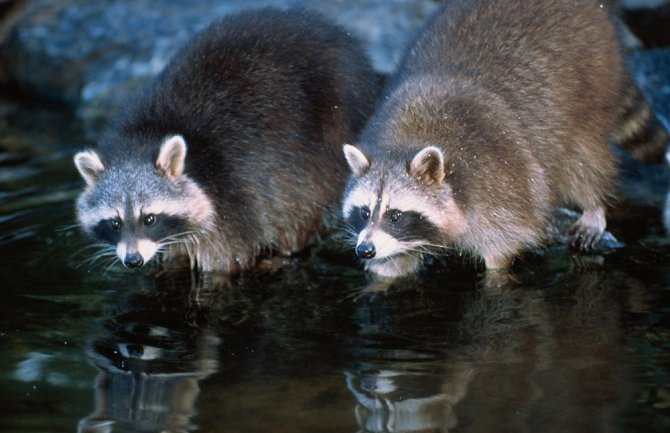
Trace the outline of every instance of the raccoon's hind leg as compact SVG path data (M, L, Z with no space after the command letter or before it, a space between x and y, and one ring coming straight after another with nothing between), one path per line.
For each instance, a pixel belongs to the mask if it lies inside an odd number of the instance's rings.
M606 228L605 204L607 200L616 170L613 156L608 151L605 146L599 147L592 146L590 152L583 155L583 160L576 159L571 166L578 170L566 173L568 177L568 199L582 209L582 215L568 230L567 235L572 237L571 247L579 251L587 253L592 251L596 247Z
M588 209L584 210L582 216L571 226L567 234L573 237L571 246L585 252L591 251L596 247L604 232L606 227L605 210L601 207L593 209Z
M606 228L605 205L612 194L612 188L617 170L615 159L613 154L606 143L606 133L601 136L577 133L575 137L576 143L582 143L572 148L563 164L564 168L560 176L564 198L578 206L582 211L582 215L568 230L567 234L572 237L571 247L583 252L590 252L596 247Z
M604 146L597 146L592 145L589 152L582 155L582 159L576 159L570 162L570 166L577 170L565 173L568 180L568 193L567 198L582 210L582 216L567 230L567 235L572 237L571 247L582 252L590 252L596 247L606 228L605 205L616 170L613 157Z

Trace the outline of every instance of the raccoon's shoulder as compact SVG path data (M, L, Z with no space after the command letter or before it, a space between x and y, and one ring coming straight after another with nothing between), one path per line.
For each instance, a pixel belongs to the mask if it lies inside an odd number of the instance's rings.
M508 75L508 71L523 64L523 57L531 55L559 60L588 62L590 58L566 56L566 53L587 53L607 47L613 54L618 48L616 32L611 19L611 12L605 3L588 0L563 1L543 0L502 0L494 2L487 0L470 0L466 1L447 1L418 34L410 49L406 51L397 69L401 73L412 74L438 70L446 70L453 74L475 75L482 74L482 78ZM533 67L551 69L540 62Z
M312 63L321 59L327 63L346 51L348 56L354 56L350 64L355 65L358 60L362 66L368 64L359 41L339 26L315 12L299 9L279 10L272 7L256 10L246 11L217 20L182 47L166 70L166 75L171 75L176 85L199 87L212 81L212 77L244 78L257 73L284 74L294 67ZM187 79L179 80L179 71L188 70L190 75ZM203 82L193 81L200 74ZM254 84L247 78L245 85Z

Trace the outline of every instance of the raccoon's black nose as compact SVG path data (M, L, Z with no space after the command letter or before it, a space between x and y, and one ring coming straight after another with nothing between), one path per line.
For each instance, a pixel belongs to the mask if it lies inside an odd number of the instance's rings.
M375 249L374 244L365 242L360 244L356 247L356 254L361 258L366 259L370 259L374 257L376 253Z
M138 253L127 254L124 260L124 265L129 268L135 268L139 267L143 265L143 260L142 256Z

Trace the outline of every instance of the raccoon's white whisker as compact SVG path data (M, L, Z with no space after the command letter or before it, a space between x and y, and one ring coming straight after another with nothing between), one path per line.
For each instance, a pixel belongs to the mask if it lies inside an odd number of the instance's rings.
M453 250L454 248L450 246L441 244L435 244L427 242L422 240L418 241L407 241L402 238L398 240L407 244L407 248L411 249L412 248L429 248L441 250Z
M110 266L110 264L115 264L120 259L116 256L109 256L101 258L100 257L101 263L100 261L100 265L105 267L106 268Z
M115 255L115 250L111 249L104 249L106 250L102 250L97 253L92 255L88 260L94 260L103 257L111 257Z
M423 247L439 249L454 249L454 247L448 245L434 244L427 243L423 243L419 246Z
M417 255L422 255L427 253L429 252L419 249L403 249L396 254L401 255L408 255L406 256L414 255L419 254Z
M354 227L349 224L346 224L341 227L341 231L343 232L345 236L343 240L344 240L347 245L351 245L355 246L357 242L359 233L358 232Z
M78 264L77 268L85 264L91 266L95 265L98 261L105 259L111 259L115 260L118 259L118 258L115 252L109 252L105 251L97 254L84 261L79 265Z
M196 233L195 231L185 231L175 234L173 234L164 238L160 239L157 243L161 244L166 243L173 240L177 240L177 238L184 237L190 235L192 235Z
M197 237L195 236L197 232L193 231L186 231L171 235L161 239L157 242L158 246L157 253L164 253L171 245L175 245L179 244L182 245L195 242L194 241Z
M417 245L415 246L409 246L405 248L406 250L411 251L426 253L434 253L437 251L446 251L451 250L451 248L442 246L432 245Z
M109 268L109 266L114 264L118 261L118 257L115 251L103 250L77 265L76 268L79 268L85 265L92 267L99 265L104 266L105 269ZM110 264L107 264L109 260Z
M349 246L356 246L358 237L358 236L353 234L343 239L343 243L344 243Z
M396 270L397 270L398 274L400 274L402 273L400 267L397 262L395 258L395 256L391 256L390 259L391 264L393 265Z
M356 231L352 224L350 224L347 220L338 217L338 222L339 220L342 224L341 228L342 227L344 229L348 229Z
M346 237L343 240L348 243L356 244L358 237L358 235L354 233L346 233Z
M111 261L106 267L103 271L103 276L107 276L107 275L113 268L119 260L118 261L118 256L116 259Z
M193 231L185 231L165 237L157 242L159 246L157 252L158 253L163 253L168 250L170 246L175 245L186 245L193 244L197 238L197 232ZM187 250L189 249L187 246Z
M116 256L116 252L114 247L108 244L95 244L86 246L80 249L71 255L70 259L73 260L79 255L84 254L84 252L92 248L96 248L100 249L98 252L86 258L78 267L82 264L91 264L103 257L109 257Z
M64 225L60 226L55 229L56 232L64 232L80 228L82 226L78 223L76 223L74 224Z
M111 245L106 243L93 243L80 248L77 252L77 253L83 251L93 248L98 248L103 249L110 248L108 249L113 249L115 248Z
M116 255L116 251L112 249L106 250L108 249L99 251L92 255L84 261L84 263L89 262L87 263L92 263L101 258L108 257L115 257Z
M320 207L324 210L324 215L327 215L332 217L336 220L338 221L345 222L345 220L342 215L340 210L339 209L335 211L332 210L332 207L320 205L316 205Z
M160 251L171 245L172 245L184 242L183 241L173 240L175 241L157 243L157 251Z
M180 244L182 244L188 241L188 239L177 239L179 240L174 240L167 242L160 242L159 245L160 245L159 250L161 250L171 245Z

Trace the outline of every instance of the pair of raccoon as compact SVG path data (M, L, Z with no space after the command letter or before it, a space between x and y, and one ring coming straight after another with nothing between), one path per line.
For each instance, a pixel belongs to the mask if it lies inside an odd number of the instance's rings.
M642 158L659 156L668 138L631 81L610 12L595 1L448 0L417 37L373 108L376 78L360 45L340 28L309 12L265 10L243 13L214 24L183 48L143 95L118 116L100 142L99 150L79 152L74 162L88 185L77 201L78 218L85 231L109 243L126 266L139 267L160 251L165 261L186 257L194 269L231 273L251 267L261 252L288 254L300 250L317 231L331 205L343 196L342 213L358 255L373 274L395 277L413 273L421 267L424 256L454 249L483 258L487 269L504 269L520 251L540 244L552 210L562 202L578 206L584 213L571 230L576 247L587 251L596 243L606 227L605 211L616 172L616 161L606 142L611 136L631 145L631 152Z

